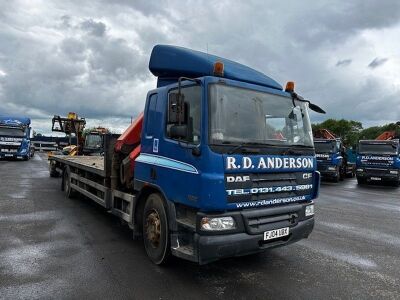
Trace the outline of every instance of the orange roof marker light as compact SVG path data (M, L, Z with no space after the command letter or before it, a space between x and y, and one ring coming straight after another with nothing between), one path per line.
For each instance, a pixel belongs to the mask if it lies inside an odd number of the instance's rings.
M288 92L294 92L295 84L293 81L288 81L286 84L286 86L285 91Z
M219 61L216 61L214 64L214 68L213 72L215 76L223 77L224 75L224 66L223 62Z

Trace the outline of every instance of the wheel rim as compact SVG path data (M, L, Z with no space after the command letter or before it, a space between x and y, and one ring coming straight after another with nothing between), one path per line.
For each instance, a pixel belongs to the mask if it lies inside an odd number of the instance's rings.
M160 244L161 240L161 220L159 215L157 211L153 209L154 210L151 210L147 216L146 221L146 235L147 239L152 247L154 248L158 248Z

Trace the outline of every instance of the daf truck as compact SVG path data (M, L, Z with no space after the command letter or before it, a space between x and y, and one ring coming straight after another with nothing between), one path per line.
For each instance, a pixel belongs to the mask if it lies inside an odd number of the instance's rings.
M360 140L358 145L356 167L356 174L358 183L362 184L375 182L376 183L386 182L398 187L400 183L400 161L399 139L392 139L390 140Z
M93 200L126 222L133 231L133 236L143 238L146 254L156 264L162 264L172 255L201 264L208 263L222 258L246 255L290 244L308 237L314 228L314 203L319 191L320 175L317 169L309 113L310 109L324 114L323 109L296 94L293 83L289 82L285 89L273 79L244 65L213 55L175 46L158 45L153 48L148 68L158 79L156 88L147 93L144 111L117 140L105 134L105 156L53 156L49 157L51 174L61 175L61 186L68 197L84 196Z
M24 117L0 116L0 158L12 159L29 160L34 154L34 148L31 144L30 138L31 128L30 129L31 119Z

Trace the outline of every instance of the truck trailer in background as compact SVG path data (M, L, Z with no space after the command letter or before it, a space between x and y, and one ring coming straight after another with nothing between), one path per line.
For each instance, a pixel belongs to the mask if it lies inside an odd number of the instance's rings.
M309 109L324 113L322 109L294 93L294 84L289 82L285 89L270 77L241 64L208 54L179 47L159 45L153 48L148 69L158 78L157 88L148 92L143 114L116 140L110 135L105 135L105 156L49 156L51 175L59 174L62 178L62 188L68 197L80 194L90 198L127 223L133 230L134 237L142 236L148 257L156 264L164 263L170 254L202 264L226 257L241 256L292 243L308 237L314 227L314 200L318 195L320 176L316 168L315 154L309 114Z
M4 116L0 116L0 158L9 158L28 160L34 155L34 148L31 144L30 138L31 128L30 129L31 119L24 117Z

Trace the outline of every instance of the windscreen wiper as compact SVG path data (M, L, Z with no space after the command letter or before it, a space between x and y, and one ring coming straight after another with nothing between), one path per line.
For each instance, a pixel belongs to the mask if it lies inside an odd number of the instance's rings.
M228 154L232 154L236 152L237 150L241 149L246 146L250 145L254 146L255 145L262 145L264 146L268 144L264 144L256 142L244 142L237 145L232 149L228 152ZM248 149L251 150L247 152L259 153L260 152L259 149Z
M313 148L313 147L305 145L290 145L288 149L283 150L281 154L283 155L294 154L304 154L302 153L297 152L299 151L295 151L297 147L297 150L302 149L307 149L312 150Z

